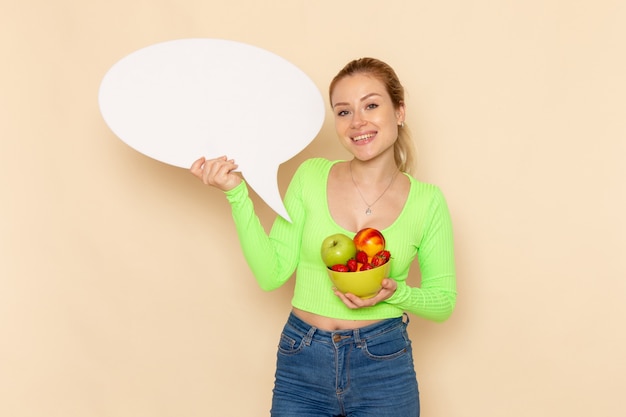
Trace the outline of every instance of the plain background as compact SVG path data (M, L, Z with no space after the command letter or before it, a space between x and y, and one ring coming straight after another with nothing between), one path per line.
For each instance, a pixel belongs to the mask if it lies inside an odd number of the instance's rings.
M305 71L325 95L329 80L348 60L366 55L383 59L394 67L407 88L408 121L419 151L418 179L440 185L448 200L455 226L459 299L452 319L439 325L413 317L411 324L424 417L623 416L623 389L626 385L625 284L626 72L626 3L620 0L398 1L121 0L0 0L0 347L0 415L10 417L63 417L268 416L278 335L289 310L292 283L270 294L259 290L242 257L224 196L202 185L184 169L171 167L137 153L115 137L103 122L96 102L100 80L113 63L135 50L161 41L194 37L224 38L249 43L279 54ZM279 168L282 192L301 160L311 157L345 158L328 115L323 129L309 147ZM253 195L262 223L269 228L275 214Z

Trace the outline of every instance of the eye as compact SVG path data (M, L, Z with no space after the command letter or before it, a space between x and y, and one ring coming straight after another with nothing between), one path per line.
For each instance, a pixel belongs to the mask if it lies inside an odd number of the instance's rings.
M379 106L379 105L375 103L371 103L367 105L366 108L367 109L369 110L378 108Z
M347 110L341 110L337 112L337 116L341 117L345 116L349 114L349 111Z

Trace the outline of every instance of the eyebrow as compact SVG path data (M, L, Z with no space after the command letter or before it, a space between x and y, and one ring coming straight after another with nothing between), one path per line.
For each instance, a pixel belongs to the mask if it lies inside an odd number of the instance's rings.
M381 96L381 94L374 92L372 93L370 93L361 98L360 101L362 102L368 99L373 96ZM345 102L334 103L333 108L334 108L338 106L345 105L349 105L349 103Z

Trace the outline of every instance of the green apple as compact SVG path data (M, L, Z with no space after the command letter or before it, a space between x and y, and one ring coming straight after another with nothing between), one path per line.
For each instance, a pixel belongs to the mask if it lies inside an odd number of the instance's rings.
M341 233L337 233L327 237L322 243L321 252L321 256L323 261L328 268L338 264L346 264L348 260L355 257L356 253L356 247L353 239Z

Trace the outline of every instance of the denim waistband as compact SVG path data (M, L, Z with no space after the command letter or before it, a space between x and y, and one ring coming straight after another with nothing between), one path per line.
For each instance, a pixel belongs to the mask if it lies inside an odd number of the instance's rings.
M287 325L291 326L306 335L305 339L311 340L326 341L333 343L337 343L341 341L352 339L358 343L362 339L368 339L395 329L395 328L408 325L409 319L406 313L400 317L381 320L381 321L364 327L353 329L330 331L322 330L312 326L298 317L292 311L287 321Z

